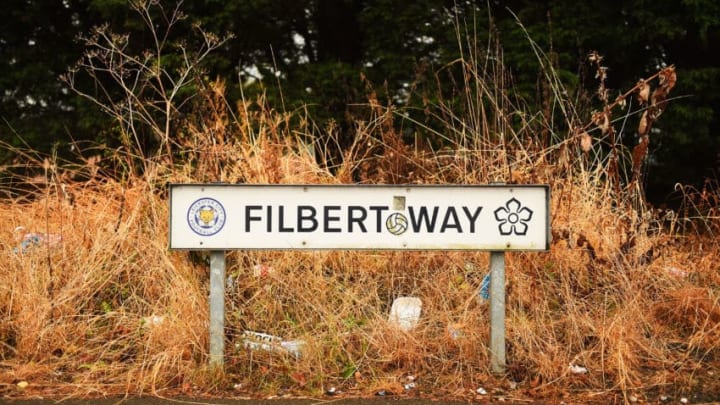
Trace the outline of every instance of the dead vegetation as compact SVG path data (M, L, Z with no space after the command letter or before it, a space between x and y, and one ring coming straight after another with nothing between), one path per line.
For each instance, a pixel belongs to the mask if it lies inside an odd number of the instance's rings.
M429 106L446 125L444 148L418 147L397 134L393 122L405 116L369 97L373 119L357 123L357 137L336 168L325 165L325 142L305 115L274 111L261 99L227 106L224 83L215 82L198 93L200 108L174 137L160 131L166 141L157 155L149 156L130 139L123 150L81 150L78 165L20 150L27 178L14 179L34 187L8 191L0 203L2 253L0 261L0 387L3 396L54 395L79 397L118 394L258 396L281 395L322 396L331 388L348 395L399 394L475 398L479 386L494 395L535 400L575 397L655 400L717 393L719 307L718 245L711 232L719 225L712 215L689 219L644 205L636 177L647 154L648 126L657 119L676 78L672 68L665 68L620 96L640 99L641 115L638 146L630 154L630 181L622 180L623 149L613 137L611 112L622 102L604 97L602 112L566 115L569 131L551 127L549 117L531 118L506 93L496 92L502 65L481 71L472 51L464 63L471 117L455 116L448 106ZM547 253L510 253L506 258L508 373L495 377L489 370L488 304L478 294L488 267L487 252L238 251L229 253L226 305L227 347L224 374L208 368L208 258L204 253L168 251L167 182L207 182L211 181L278 184L403 183L425 184L550 183L553 244ZM399 330L387 321L394 297L417 296L424 302L420 323L410 331ZM284 351L246 349L242 332L248 330L304 342L300 357ZM553 142L541 145L532 135L544 131ZM648 99L648 82L660 80ZM142 163L143 170L118 171ZM507 119L521 117L520 127Z

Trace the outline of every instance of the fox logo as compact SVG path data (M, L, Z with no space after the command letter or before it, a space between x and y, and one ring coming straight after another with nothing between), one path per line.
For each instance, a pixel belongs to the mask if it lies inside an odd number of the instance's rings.
M215 212L213 208L211 207L202 207L199 211L198 215L199 219L205 224L209 226L215 217Z

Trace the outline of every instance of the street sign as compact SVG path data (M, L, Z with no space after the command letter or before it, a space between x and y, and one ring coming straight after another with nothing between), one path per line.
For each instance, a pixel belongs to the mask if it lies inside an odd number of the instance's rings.
M219 184L171 184L170 189L170 248L200 250L263 249L348 249L399 250L480 250L503 251L513 250L542 251L549 249L549 187L545 185L406 185L241 185Z
M502 374L505 370L505 284L504 255L507 250L548 251L550 242L549 185L439 185L435 186L337 185L241 185L219 184L170 184L170 249L210 250L209 330L210 334L209 363L222 367L224 352L225 251L236 249L293 249L490 250L490 360L492 372Z

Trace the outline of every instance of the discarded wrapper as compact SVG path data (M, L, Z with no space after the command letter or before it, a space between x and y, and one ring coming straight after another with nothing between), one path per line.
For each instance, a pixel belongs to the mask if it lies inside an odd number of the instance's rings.
M301 340L294 340L286 341L277 336L259 332L249 331L245 330L242 334L243 347L252 350L260 350L281 353L287 353L293 355L296 359L301 356L302 350L305 345L305 341Z
M680 278L685 278L688 276L688 272L684 270L680 269L676 267L668 267L664 269L668 272L667 273L675 277Z
M395 325L405 331L409 331L415 327L418 323L422 308L422 301L416 297L399 297L394 300L390 310L389 321L390 323Z
M283 341L280 343L281 347L296 358L299 358L305 345L305 341L301 340L292 340L290 341Z
M490 275L490 273L487 273L482 280L480 289L478 294L482 299L487 300L489 299L490 276Z
M574 374L583 374L588 373L588 369L582 366L574 364L570 364L569 367L569 371Z
M253 276L262 278L267 277L271 275L275 272L275 269L271 266L263 264L257 264L253 266Z
M447 327L447 333L451 340L456 340L462 337L463 335L462 328L460 325L454 324L449 324Z
M165 317L166 316L160 315L150 315L152 316L147 316L142 318L142 325L148 327L153 327L158 326L164 323Z
M34 233L27 233L23 235L21 241L20 248L13 249L13 253L25 253L31 248L35 246L47 245L49 247L54 247L58 245L62 240L62 236L58 234Z

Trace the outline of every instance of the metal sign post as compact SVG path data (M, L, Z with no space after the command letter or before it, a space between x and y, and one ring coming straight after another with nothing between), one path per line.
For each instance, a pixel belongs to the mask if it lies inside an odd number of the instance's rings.
M170 184L170 249L199 250L210 251L210 364L222 366L225 346L224 321L225 251L235 249L317 250L324 249L359 250L490 250L491 370L497 374L505 371L505 281L504 256L506 251L548 251L550 242L549 185L443 185L431 186L409 185L253 185L231 184Z
M222 366L224 361L225 336L224 329L224 306L225 284L225 251L210 251L210 280L209 303L209 331L210 335L209 350L209 362L211 366Z
M505 253L501 251L492 251L490 254L490 289L489 293L490 299L490 363L492 372L498 374L504 373L506 365L505 344Z

